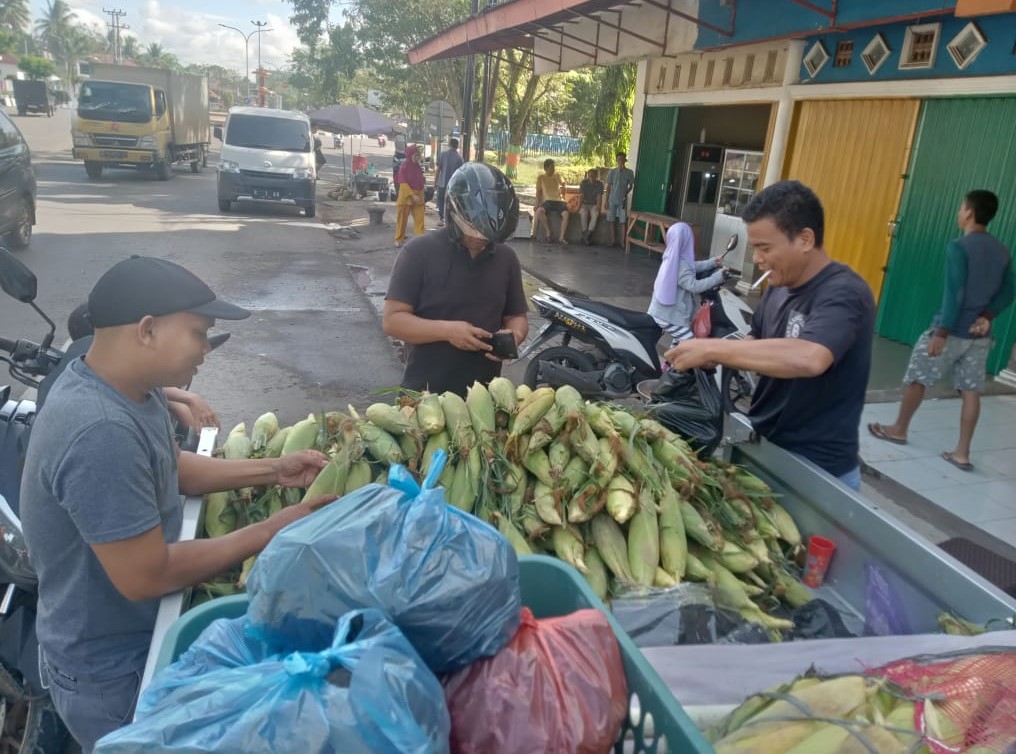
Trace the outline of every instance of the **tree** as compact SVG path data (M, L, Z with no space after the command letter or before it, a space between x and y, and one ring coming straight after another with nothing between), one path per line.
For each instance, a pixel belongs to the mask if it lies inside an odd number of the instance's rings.
M604 72L599 95L596 102L592 127L586 134L579 153L585 157L599 157L606 164L613 164L615 151L627 151L631 139L632 113L634 105L637 63L631 62L608 67Z
M309 105L323 105L360 100L366 96L366 87L359 86L357 74L361 64L361 57L356 48L356 33L348 22L344 25L329 27L327 37L315 44L294 51L290 59L293 71L289 83L306 93Z
M56 67L53 61L44 58L33 56L24 56L19 59L18 68L23 71L30 80L46 80L55 73Z
M121 54L124 60L133 60L137 58L140 52L137 38L132 36L121 34Z
M178 59L174 54L167 51L159 44L154 42L149 44L141 55L138 56L138 61L146 65L159 68L174 69L180 68L180 63Z
M27 31L30 25L31 17L28 0L0 0L0 23L6 26L15 33L23 33Z
M74 14L64 0L48 0L48 4L42 17L36 21L36 30L45 48L59 64L63 65L67 64L65 43L69 35L75 19Z

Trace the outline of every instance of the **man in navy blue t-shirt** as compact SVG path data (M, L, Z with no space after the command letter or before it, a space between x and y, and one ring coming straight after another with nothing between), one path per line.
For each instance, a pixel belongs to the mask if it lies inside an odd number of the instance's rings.
M831 260L823 246L824 214L820 200L810 189L797 181L784 181L771 185L755 196L743 212L757 267L770 272L769 285L753 318L750 340L695 339L684 341L666 353L666 359L675 369L684 370L716 363L760 374L749 415L756 430L770 441L809 460L854 489L860 489L859 442L858 432L869 374L875 312L874 298L868 284L849 267Z

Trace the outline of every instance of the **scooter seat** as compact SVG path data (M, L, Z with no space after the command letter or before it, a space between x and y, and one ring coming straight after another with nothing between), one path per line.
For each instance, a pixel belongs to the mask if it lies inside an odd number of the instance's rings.
M603 317L613 323L630 330L660 329L653 317L645 313L627 309L600 302L589 300L573 301L577 305L593 313Z

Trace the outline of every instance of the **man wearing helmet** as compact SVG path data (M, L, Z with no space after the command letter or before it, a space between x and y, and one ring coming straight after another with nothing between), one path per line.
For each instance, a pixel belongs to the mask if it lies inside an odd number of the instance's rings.
M463 395L474 380L485 384L501 373L502 360L493 354L490 339L495 332L512 332L517 346L528 336L527 303L522 285L521 267L514 251L504 243L516 230L519 206L512 184L499 170L483 163L467 162L449 178L446 188L446 226L410 240L399 254L390 281L383 314L383 332L408 344L408 358L402 386L413 390L450 391Z

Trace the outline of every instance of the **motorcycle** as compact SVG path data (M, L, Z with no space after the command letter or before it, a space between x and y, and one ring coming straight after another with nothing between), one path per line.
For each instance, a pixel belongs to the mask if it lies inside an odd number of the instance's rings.
M0 751L33 754L63 751L69 735L53 706L42 680L35 626L38 581L28 555L19 518L21 477L32 426L53 384L66 365L87 351L91 335L75 340L65 351L52 347L56 325L35 302L37 291L37 278L20 260L0 246L0 287L9 296L32 307L48 323L49 331L39 343L26 339L10 340L0 336L0 361L7 364L10 375L28 388L37 390L35 400L12 397L11 385L0 385L0 595L0 736ZM175 423L174 432L182 449L196 449L198 438L193 429ZM225 333L208 339L212 348L216 348L230 337Z
M525 371L524 382L532 388L544 383L556 387L567 384L573 386L584 396L615 399L628 397L637 391L645 397L665 370L656 347L663 331L652 316L582 297L570 296L548 289L541 289L531 297L541 316L549 322L520 353L520 359L534 354ZM703 305L710 308L711 338L742 339L750 333L752 310L725 282L701 294ZM726 412L747 412L756 382L753 374L720 366L715 373ZM726 253L736 248L738 238L734 234L728 243ZM538 350L557 336L561 338L561 344ZM738 271L728 269L727 280L735 280L740 276ZM573 340L583 344L585 348L572 347Z

